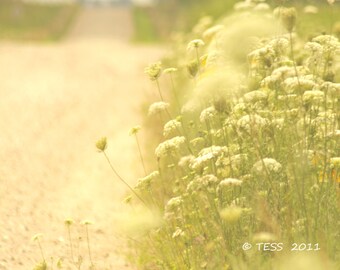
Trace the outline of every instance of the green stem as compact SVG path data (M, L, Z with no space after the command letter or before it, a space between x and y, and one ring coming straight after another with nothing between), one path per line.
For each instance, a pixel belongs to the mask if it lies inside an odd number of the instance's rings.
M135 137L139 153L140 158L143 168L145 175L147 175L146 167L144 161L143 155L142 154L140 145L137 134L135 134Z
M105 157L108 162L111 169L115 175L116 176L124 183L137 198L147 207L147 204L146 203L134 190L118 173L114 168L110 160L105 151L101 151L103 152Z

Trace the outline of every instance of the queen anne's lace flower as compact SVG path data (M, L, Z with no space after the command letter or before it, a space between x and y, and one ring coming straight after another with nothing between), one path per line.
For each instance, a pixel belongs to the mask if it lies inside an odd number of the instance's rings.
M244 98L245 101L250 103L259 101L266 100L267 98L267 94L265 92L258 90L254 90L256 91L252 91L245 94L243 98Z
M145 68L145 73L149 76L150 80L154 81L158 79L161 75L162 68L161 66L161 62L156 62L158 63L153 63L149 65L149 66Z
M224 179L220 182L218 186L221 188L223 187L234 186L239 186L241 185L243 181L239 180L240 179L231 178L227 178L225 179Z
M257 129L265 127L267 124L267 119L264 118L256 114L252 115L246 115L241 118L237 121L237 126L241 129L243 129L249 132L250 132L252 128L255 129Z
M227 152L227 147L223 146L224 147L218 146L212 146L203 149L199 152L198 157L197 157L192 161L191 166L194 169L200 169L210 161L214 159Z
M264 158L264 159L257 162L253 165L253 170L258 173L263 173L265 169L265 168L270 172L274 172L276 173L281 171L282 167L282 165L274 159L270 158Z
M168 136L171 134L175 133L173 132L178 132L182 126L181 122L180 122L176 120L170 120L164 125L163 136L167 137Z
M185 137L181 136L177 136L175 137L170 139L163 142L159 144L155 151L155 153L158 158L163 157L168 155L172 155L178 152L182 146L185 142Z
M312 102L312 103L316 102L318 103L323 101L324 97L324 92L317 90L313 90L311 91L305 91L303 95L303 101L306 103Z
M159 172L157 171L155 171L151 173L143 178L140 178L137 183L137 186L136 184L135 189L144 190L149 189L151 185L152 182L159 177Z
M210 107L209 107L203 110L200 115L200 121L203 123L207 122L205 121L210 121L215 118L217 114L217 110L212 106Z
M168 109L167 108L171 105L169 103L165 102L156 102L152 104L151 104L148 111L148 113L151 117L151 115L155 115L164 111Z

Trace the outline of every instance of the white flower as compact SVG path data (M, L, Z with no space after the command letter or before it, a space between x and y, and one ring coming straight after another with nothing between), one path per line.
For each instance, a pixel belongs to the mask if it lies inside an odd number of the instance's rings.
M303 12L309 14L316 14L320 11L319 10L316 6L310 5L308 5L304 7Z
M195 39L193 40L188 43L187 50L191 50L195 48L196 49L205 45L206 44L202 41L204 40L199 39Z
M154 81L158 79L160 77L162 69L161 64L161 62L156 62L158 63L153 63L149 65L149 66L145 68L145 74L147 74L149 76L150 80Z
M136 187L135 185L135 189L138 189L143 190L148 189L151 185L152 181L160 176L158 171L155 171L151 173L143 178L140 178L138 181Z
M291 77L284 80L283 85L287 93L293 93L299 90L299 91L310 90L314 88L315 84L311 76L303 76L299 77Z
M241 185L243 181L239 180L240 179L230 178L225 178L227 179L223 179L219 184L219 187L235 186L239 186Z
M251 130L251 128L257 129L265 127L267 124L267 119L264 118L256 114L252 115L246 115L241 118L237 121L237 124L239 128L247 130L249 133Z
M321 102L324 98L324 92L317 90L314 90L310 91L305 91L303 95L303 101L307 103L310 102Z
M178 163L179 166L183 168L185 168L189 167L192 162L194 161L195 157L192 155L186 155L188 156L181 157L181 158Z
M264 167L270 172L275 172L275 173L279 172L282 168L282 165L274 159L270 158L264 158L264 159L257 162L253 165L253 170L258 173L263 173L264 171Z
M200 115L200 121L203 123L207 122L205 121L210 121L219 113L216 110L212 105L211 107L209 107L203 110Z
M214 146L213 144L213 146L202 149L199 153L198 157L193 160L191 164L191 168L195 169L199 169L203 167L208 162L227 152L227 147L223 146L224 147L218 146Z
M260 3L256 5L253 9L255 11L262 11L260 12L264 11L268 11L270 10L270 6L266 3Z
M177 209L183 202L183 200L181 196L176 196L178 197L174 197L170 199L167 203L165 207L165 211L167 212L175 210L177 210Z
M197 177L193 180L187 185L187 192L191 192L198 191L204 188L208 188L217 184L218 180L216 176L211 174L206 175L201 177Z
M181 122L180 122L176 120L170 120L164 125L163 136L166 137L175 132L177 132L177 134L182 126Z
M185 137L181 136L177 136L175 137L170 139L163 142L159 144L155 151L155 154L158 158L163 157L168 155L172 155L178 152L183 144L185 143Z
M153 115L160 113L166 110L167 110L167 109L170 105L169 103L163 102L156 102L152 104L151 104L149 108L148 113L150 116Z
M254 90L256 91L253 91L246 93L243 97L245 101L250 103L259 101L268 99L267 98L267 94L265 92L258 90Z

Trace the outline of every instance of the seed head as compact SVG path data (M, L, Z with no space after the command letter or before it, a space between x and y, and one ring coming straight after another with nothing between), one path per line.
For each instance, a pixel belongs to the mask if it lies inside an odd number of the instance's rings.
M293 7L289 8L282 8L280 16L281 18L281 20L284 26L287 30L288 32L292 32L293 29L296 23L297 13L295 8Z
M81 223L81 225L91 225L94 223L92 221L88 220L83 220Z
M162 67L161 66L161 62L151 63L148 67L145 68L145 75L146 73L149 77L151 81L155 81L156 80L161 76Z
M105 137L103 137L97 141L96 144L96 148L100 151L105 151L107 147L107 138Z
M131 136L137 134L141 128L142 127L138 125L130 129L129 134Z
M204 40L199 39L195 39L193 40L188 43L187 50L196 49L205 45L206 44L202 41Z
M35 234L32 238L33 241L37 241L41 239L43 236L43 234L39 233L37 234Z
M66 218L64 222L66 226L71 226L74 222L72 219L68 218L67 220Z

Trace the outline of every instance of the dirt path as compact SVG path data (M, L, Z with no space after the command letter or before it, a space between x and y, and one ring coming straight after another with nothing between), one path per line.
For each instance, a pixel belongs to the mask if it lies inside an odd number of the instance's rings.
M38 246L30 240L35 233L45 234L42 241L46 258L68 257L69 249L64 219L70 217L78 222L87 218L95 223L90 228L93 257L99 270L131 269L119 253L122 241L115 229L117 213L123 209L122 199L126 190L111 173L103 155L97 153L93 143L104 134L109 140L108 154L122 175L133 181L140 172L134 141L127 133L130 128L141 121L139 114L140 105L148 93L150 86L142 71L146 64L159 58L162 51L155 48L130 45L127 40L132 31L130 13L126 8L107 10L86 9L72 30L68 40L59 44L23 44L1 43L0 48L0 261L0 270L23 270L32 269L35 262L40 260ZM80 252L84 257L84 269L88 269L88 258L84 238L80 244ZM74 240L80 235L84 236L84 227L76 225L73 229Z

